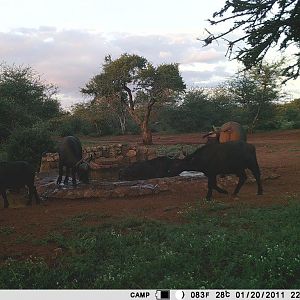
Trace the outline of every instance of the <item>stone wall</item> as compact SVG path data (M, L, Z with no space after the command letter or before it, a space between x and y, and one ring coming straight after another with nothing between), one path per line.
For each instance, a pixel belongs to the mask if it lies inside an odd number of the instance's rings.
M90 164L93 171L118 168L122 167L134 162L138 161L149 160L157 157L156 150L150 147L142 146L138 145L118 144L110 144L106 145L87 147L83 149L83 157L86 158L93 156ZM48 153L42 157L40 172L48 172L54 169L58 169L58 162L59 160L58 153Z

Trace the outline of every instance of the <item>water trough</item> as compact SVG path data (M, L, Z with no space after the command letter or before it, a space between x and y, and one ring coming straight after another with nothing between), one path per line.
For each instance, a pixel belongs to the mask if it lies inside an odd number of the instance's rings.
M90 184L84 184L80 183L73 188L71 182L66 186L63 185L59 186L55 183L58 175L58 153L48 153L43 157L40 171L37 181L37 188L40 195L44 198L74 199L107 198L136 197L170 191L176 185L185 182L199 181L206 185L206 181L202 173L189 172L185 172L179 176L167 178L158 178L146 180L126 181L118 181L118 174L120 169L129 164L138 161L148 160L157 157L156 149L135 145L113 144L107 145L84 148L84 155L88 155L92 154L93 158L91 162L91 180Z

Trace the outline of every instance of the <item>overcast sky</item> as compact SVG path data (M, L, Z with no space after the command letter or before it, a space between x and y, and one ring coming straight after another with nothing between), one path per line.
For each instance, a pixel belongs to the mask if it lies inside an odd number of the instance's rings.
M208 25L207 19L224 4L225 0L212 0L208 1L192 0L179 1L171 0L126 0L64 0L0 0L0 62L19 65L30 66L40 74L44 80L58 86L63 107L68 107L77 102L81 102L85 100L79 91L91 77L100 72L105 55L111 54L113 59L118 58L124 52L137 54L145 57L154 64L175 62L180 64L180 71L188 87L198 86L203 87L212 87L233 75L239 66L236 62L229 62L225 56L226 47L219 42L204 48L197 38L205 37L205 29ZM295 97L300 97L300 85L298 80L289 83L286 89Z

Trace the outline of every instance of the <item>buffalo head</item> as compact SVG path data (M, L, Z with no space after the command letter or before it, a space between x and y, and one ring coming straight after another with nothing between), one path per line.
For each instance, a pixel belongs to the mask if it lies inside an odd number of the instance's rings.
M76 166L76 170L78 175L79 180L84 183L88 184L89 183L90 171L91 167L90 166L90 162L92 159L92 155L89 155L91 156L87 159L82 158L81 160L77 162Z

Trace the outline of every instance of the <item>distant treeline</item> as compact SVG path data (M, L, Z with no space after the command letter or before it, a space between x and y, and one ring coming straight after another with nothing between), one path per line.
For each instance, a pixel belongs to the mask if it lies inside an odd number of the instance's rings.
M235 102L233 98L229 98L224 95L220 95L220 91L215 92L214 90L207 91L200 89L186 92L180 100L176 103L156 107L152 114L150 125L152 132L175 133L203 132L212 129L212 126L219 126L230 120L237 121L250 131L259 130L291 129L300 128L300 99L296 99L292 101L284 103L268 103L261 109L260 116L255 122L255 126L253 126L253 119L255 116L255 111L250 108L241 105ZM120 116L113 110L108 105L90 102L92 103L75 105L71 111L63 114L49 121L51 131L61 136L72 134L95 136L130 134L139 134L139 127L132 121L130 116L126 112L122 119L125 124L125 131L122 133L122 128L119 120Z
M140 134L140 128L132 118L126 106L106 99L94 98L86 103L80 103L76 105L69 111L62 109L57 96L57 88L41 81L39 76L31 68L1 66L0 79L0 159L24 159L36 162L44 151L55 150L54 136L78 135L97 136L127 134ZM250 131L300 128L300 99L284 102L280 83L270 76L265 76L261 72L258 78L257 73L244 72L213 89L194 89L186 91L166 102L162 101L157 103L152 109L149 124L152 132L171 133L200 132L211 130L212 126L218 126L230 120L237 121ZM136 115L143 112L143 101L136 104ZM268 65L269 71L272 66Z

